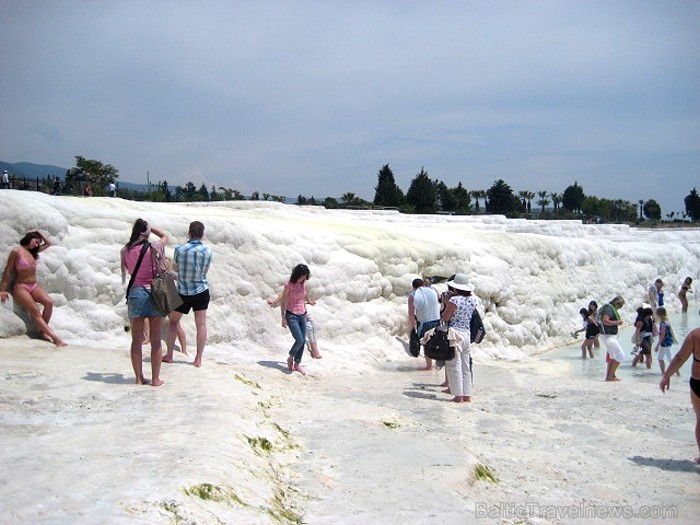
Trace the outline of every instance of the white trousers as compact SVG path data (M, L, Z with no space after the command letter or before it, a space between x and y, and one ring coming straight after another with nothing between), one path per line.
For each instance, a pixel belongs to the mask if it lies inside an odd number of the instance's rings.
M450 393L455 396L471 396L472 386L472 381L470 365L470 334L469 330L455 329L459 332L463 339L461 348L455 348L455 358L445 362L450 389Z

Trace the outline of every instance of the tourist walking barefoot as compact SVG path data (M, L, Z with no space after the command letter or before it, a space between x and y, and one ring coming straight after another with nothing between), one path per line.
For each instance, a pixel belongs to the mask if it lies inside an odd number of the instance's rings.
M687 359L692 355L693 359L691 370L690 387L690 398L696 417L695 436L699 454L700 452L700 328L695 328L687 334L679 351L670 363L668 368L663 375L659 385L662 392L670 388L670 379L673 374L678 372ZM693 460L700 465L700 455Z
M177 288L183 304L169 314L169 323L167 339L167 351L162 361L172 363L175 342L182 316L187 314L193 308L196 328L196 353L194 361L194 367L201 367L204 350L208 336L206 318L210 297L207 276L212 260L212 249L202 244L205 227L200 221L193 221L189 226L187 243L176 248L172 263L172 269L177 275Z
M607 352L608 360L605 381L621 381L615 374L620 364L624 359L624 352L621 347L617 337L619 327L623 324L618 311L624 304L624 298L617 296L607 304L601 308L601 333Z
M320 353L318 346L318 331L317 326L307 309L306 318L306 341L312 358L316 359L320 359L323 357ZM269 299L266 301L269 306L276 307L280 305L282 294L280 294L276 299ZM311 304L307 302L306 304Z
M0 284L0 302L5 303L9 298L9 283L12 272L14 271L15 277L12 293L14 300L28 312L39 330L42 337L60 347L68 345L49 327L53 309L53 301L46 291L37 283L37 270L39 254L52 245L49 240L40 230L31 230L20 240L18 245L11 251ZM40 303L44 309L38 308Z
M455 357L446 363L447 374L449 378L449 391L454 395L453 402L471 402L472 380L470 362L470 322L477 305L476 299L472 295L474 288L469 282L466 275L458 273L448 284L455 292L449 300L441 317L441 321L448 323L450 328L455 329L462 337L462 343L461 348L455 348Z
M136 384L149 384L143 375L142 352L142 344L144 329L144 323L148 318L151 349L151 356L152 386L159 386L163 384L160 375L162 357L161 336L163 317L156 308L151 295L151 283L158 271L148 250L157 250L164 258L164 247L168 241L168 237L162 230L150 227L146 221L139 218L134 223L129 241L121 250L122 282L126 281L127 272L132 276L127 289L128 312L131 328L131 346L130 350L132 366L134 371ZM151 234L157 235L158 240L151 244L149 240Z
M657 352L657 358L662 376L666 370L666 363L671 361L671 346L676 342L674 332L668 320L666 308L662 307L658 307L656 314L659 322L659 337L656 345L655 352ZM681 374L677 371L675 371L677 375Z
M302 358L305 346L306 332L306 303L314 305L315 301L308 299L306 283L310 277L310 269L304 264L298 264L292 271L289 281L285 284L280 301L281 318L282 327L290 330L294 340L287 359L287 364L290 371L297 371L303 375L307 374L301 365Z
M427 331L438 326L440 319L440 296L438 291L423 279L417 278L412 281L413 291L409 294L408 301L408 321L409 331L416 330L419 341ZM432 370L432 359L426 356L425 359L426 364L424 370Z
M687 293L693 292L691 291L693 279L690 277L686 277L677 294L679 299L681 303L681 313L688 313L688 304Z

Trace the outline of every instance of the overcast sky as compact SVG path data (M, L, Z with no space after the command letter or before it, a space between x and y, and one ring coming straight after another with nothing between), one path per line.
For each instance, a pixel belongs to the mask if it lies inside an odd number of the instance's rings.
M632 200L656 198L665 213L683 209L683 197L700 184L700 2L695 0L513 1L161 1L0 0L0 122L3 128L0 160L72 167L76 154L115 165L123 182L168 181L169 185L202 184L288 196L338 197L349 191L371 201L380 168L388 162L404 192L421 168L451 187L461 181L468 190L488 189L496 179L503 179L515 190L561 192L576 180L588 195Z

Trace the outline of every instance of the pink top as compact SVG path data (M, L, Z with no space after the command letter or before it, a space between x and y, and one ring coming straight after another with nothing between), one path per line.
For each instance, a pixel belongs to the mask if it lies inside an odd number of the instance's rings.
M28 263L24 257L20 254L18 254L16 262L16 270L33 269L37 269L38 261L32 257L32 263Z
M134 279L133 286L150 287L151 282L157 273L157 268L154 258L149 249L144 255L141 265L137 274ZM122 253L123 261L131 275L136 265L143 246L141 243L133 246L128 250ZM152 248L162 253L164 252L163 244L157 241L151 244Z
M286 306L286 310L297 315L303 315L306 311L305 303L306 291L306 281L295 283L289 282L285 284L285 287L288 291L288 298Z

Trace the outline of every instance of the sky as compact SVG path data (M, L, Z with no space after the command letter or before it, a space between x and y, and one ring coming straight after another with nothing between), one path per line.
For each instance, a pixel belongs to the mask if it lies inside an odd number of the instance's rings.
M123 182L167 181L171 186L192 183L291 197L339 197L348 192L372 201L379 170L388 163L404 193L420 169L453 188L461 181L468 190L485 190L501 178L515 190L561 192L576 181L588 195L626 200L655 199L665 213L684 210L683 199L700 179L700 3L692 0L497 1L160 1L4 0L0 4L3 37L0 55L0 120L4 127L0 160L72 167L76 155L115 165Z

